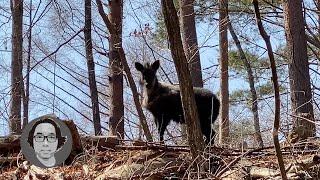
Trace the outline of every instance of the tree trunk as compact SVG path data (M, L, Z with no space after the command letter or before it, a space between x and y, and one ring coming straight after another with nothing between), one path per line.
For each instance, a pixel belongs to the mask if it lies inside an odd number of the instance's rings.
M12 69L11 76L11 93L10 116L10 130L11 134L21 134L21 105L22 91L21 87L23 86L22 71L22 51L23 39L22 35L23 27L23 0L12 0L10 1L12 16L12 52L11 71Z
M29 100L30 92L29 94L30 87L29 89L30 83L30 77L31 59L32 41L32 0L30 0L29 20L29 24L28 39L28 47L27 62L26 77L25 88L22 82L22 87L24 90L22 91L23 99L23 126L24 128L27 124L29 120L28 115L29 117Z
M172 56L173 57L178 76L180 86L182 103L183 107L184 115L188 130L187 129L189 143L193 159L200 157L199 155L203 152L204 148L204 142L202 137L196 104L194 96L190 74L188 67L187 60L183 50L183 47L180 33L178 16L172 0L161 0L162 10L164 15L164 19L168 34L170 47Z
M277 70L275 61L269 35L265 31L263 26L259 8L258 0L253 0L252 2L254 6L254 10L259 31L261 35L265 42L267 49L270 62L270 65L272 73L272 79L275 96L274 95L275 105L274 111L275 111L274 121L273 132L272 131L275 149L279 167L281 174L283 180L287 180L287 177L284 164L282 153L280 148L279 137L278 137L280 125L280 97L278 79Z
M149 142L152 142L152 136L148 127L145 116L144 116L143 112L139 99L137 88L133 79L132 74L131 74L129 65L128 65L126 57L123 49L122 44L117 44L116 49L118 53L129 83L131 90L132 90L133 98L139 117L140 122L144 131L146 137ZM99 13L110 33L111 34L117 34L117 32L115 26L111 22L104 11L103 6L101 0L96 0L96 1L98 8ZM116 37L121 37L119 36L113 36Z
M239 40L236 34L230 21L229 22L229 30L232 37L238 49L240 56L240 57L244 64L246 68L247 72L251 95L252 100L251 109L253 113L254 124L254 128L255 132L254 135L256 143L260 149L261 148L263 147L263 141L261 136L259 119L258 104L258 100L256 90L254 83L254 77L250 62L248 61L242 48Z
M200 56L199 51L197 39L197 35L195 21L194 4L194 0L181 0L179 1L180 5L180 26L184 51L186 56L191 76L193 86L196 87L203 87L203 81L202 76ZM181 124L181 126L183 142L187 142L187 129L185 124Z
M111 22L115 28L116 33L110 33L109 44L109 58L110 76L109 81L110 79L110 85L111 107L110 119L109 124L110 132L112 135L116 135L123 139L124 135L124 116L123 93L123 71L121 62L118 51L117 49L122 46L122 16L123 4L122 0L110 0L109 3L110 9L110 13L109 18Z
M311 89L307 50L307 44L304 23L302 4L302 0L287 0L283 2L284 9L285 25L285 29L287 42L289 65L290 90L291 100L291 105L293 116L293 129L290 135L291 142L295 142L300 139L304 139L315 136L315 123L303 120L304 117L314 122L314 114L313 110Z
M194 0L180 0L180 17L182 40L184 51L186 56L190 71L193 86L198 87L203 87L202 73L201 68L200 56L198 46L196 29L195 22L194 4Z
M86 54L88 73L89 80L90 94L92 106L93 122L95 135L101 135L101 131L100 114L99 107L98 94L95 76L95 66L93 57L92 48L91 26L92 22L91 11L91 0L85 0L85 25L84 32L85 40Z
M31 61L31 55L32 43L31 45L32 39L32 0L30 0L29 20L29 24L28 41L28 49L27 66L26 75L26 79L25 88L23 82L21 86L23 90L22 92L23 100L23 120L22 127L24 127L28 124L29 120L29 110L30 88L30 71L31 65L30 67Z
M221 107L220 112L221 116L219 120L219 143L222 144L227 142L229 137L229 102L228 79L228 37L227 33L228 27L228 0L219 0L219 42L220 56L219 60L220 66L220 95Z
M318 22L318 37L320 34L320 0L317 0L316 4L317 2L317 8Z

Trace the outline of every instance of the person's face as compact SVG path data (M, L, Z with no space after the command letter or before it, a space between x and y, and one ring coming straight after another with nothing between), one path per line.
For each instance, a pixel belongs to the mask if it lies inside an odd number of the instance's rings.
M42 123L38 125L37 126L35 129L33 141L34 148L35 152L39 157L43 159L47 159L51 158L54 154L57 148L58 143L58 139L56 137L56 133L55 129L53 125L49 123Z

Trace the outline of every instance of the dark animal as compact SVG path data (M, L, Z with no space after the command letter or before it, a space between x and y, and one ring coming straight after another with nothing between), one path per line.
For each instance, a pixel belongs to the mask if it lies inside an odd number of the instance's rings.
M156 73L160 65L159 61L156 61L152 64L146 63L144 66L138 62L135 63L135 68L141 72L143 80L144 88L143 97L143 101L142 106L149 110L152 113L160 135L160 141L163 141L164 132L167 126L170 122L172 120L179 123L185 123L182 106L179 86L175 85L166 84L157 80ZM198 112L201 128L202 132L205 137L206 143L213 142L214 137L215 133L213 130L211 125L215 122L219 113L220 102L217 98L211 91L201 88L193 87L194 91Z

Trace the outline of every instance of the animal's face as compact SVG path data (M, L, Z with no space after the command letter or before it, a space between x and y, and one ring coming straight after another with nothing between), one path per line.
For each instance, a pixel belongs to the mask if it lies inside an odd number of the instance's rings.
M142 76L142 80L147 89L151 89L155 84L156 80L156 72L160 65L159 60L156 61L150 65L151 64L147 63L144 65L138 62L135 63L135 67L137 70L141 72Z

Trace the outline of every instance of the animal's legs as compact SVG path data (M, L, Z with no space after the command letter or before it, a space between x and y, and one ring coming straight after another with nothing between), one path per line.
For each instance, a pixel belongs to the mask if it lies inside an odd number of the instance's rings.
M160 142L163 142L164 131L165 131L167 126L169 122L169 120L163 117L160 119L158 119L158 123L157 125L159 133L160 138Z
M208 144L211 142L211 144L214 144L215 131L213 130L210 122L208 121L201 121L201 130L202 132L205 137L205 143ZM202 118L201 120L203 120Z

